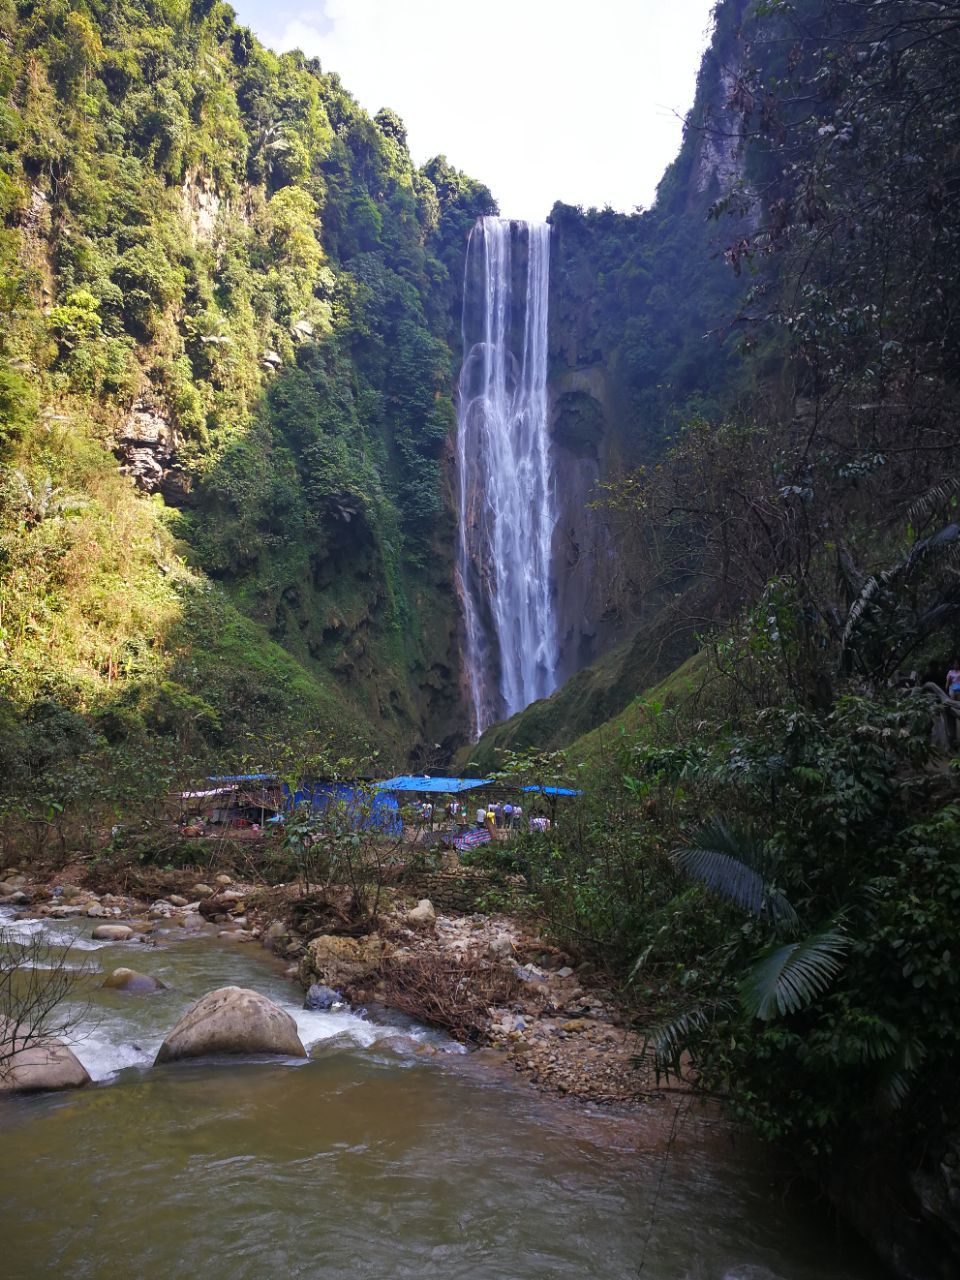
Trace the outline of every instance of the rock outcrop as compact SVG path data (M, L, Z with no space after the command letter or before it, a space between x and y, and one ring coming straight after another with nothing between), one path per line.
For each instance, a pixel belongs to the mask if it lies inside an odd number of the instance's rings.
M7 1019L0 1019L0 1091L23 1092L49 1091L80 1087L90 1083L90 1078L86 1070L74 1054L62 1041L51 1036L39 1037L35 1040L16 1033L16 1027Z
M318 982L340 991L363 982L375 974L390 948L376 933L359 939L343 936L323 935L311 941L300 963L300 981L306 989Z
M288 1057L306 1057L306 1051L299 1038L295 1021L289 1014L260 993L247 989L229 986L210 992L191 1006L166 1037L156 1057L156 1064L209 1055L272 1055Z

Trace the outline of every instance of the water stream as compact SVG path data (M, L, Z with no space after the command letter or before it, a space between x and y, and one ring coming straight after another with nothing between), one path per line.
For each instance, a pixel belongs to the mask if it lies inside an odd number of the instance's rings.
M105 971L124 964L165 979L168 992L137 997L88 986L92 1002L76 1052L99 1083L67 1094L0 1099L0 1202L4 1236L3 1274L17 1280L61 1274L78 1280L112 1271L128 1276L236 1280L295 1277L443 1280L546 1280L553 1277L661 1280L868 1280L881 1274L858 1248L839 1238L818 1209L785 1192L782 1172L748 1142L733 1143L709 1118L691 1119L672 1135L669 1108L659 1118L609 1115L541 1098L526 1085L512 1083L489 1054L462 1054L438 1032L377 1022L352 1012L304 1014L297 989L261 948L172 931L159 948L133 943L96 947L83 924L76 956ZM226 982L255 987L296 1014L309 1060L210 1061L151 1067L163 1034L197 996ZM73 927L28 921L62 947Z
M465 664L474 714L474 734L554 691L557 685L558 639L551 578L551 550L556 514L548 422L547 386L550 226L483 216L471 232L466 257L463 318L463 362L459 384L457 450L459 481L459 575L465 627Z

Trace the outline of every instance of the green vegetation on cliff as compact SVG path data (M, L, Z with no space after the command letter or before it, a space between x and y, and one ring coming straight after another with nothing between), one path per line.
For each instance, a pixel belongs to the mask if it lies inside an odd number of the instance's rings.
M224 760L250 750L246 735L314 733L352 751L377 745L402 758L419 743L456 732L459 709L450 526L441 461L451 425L459 288L465 237L477 214L494 210L490 194L439 158L419 171L411 162L401 121L388 109L368 118L336 78L296 52L277 56L260 45L219 0L0 0L0 558L0 690L5 770L28 794L89 750L124 751L139 743Z

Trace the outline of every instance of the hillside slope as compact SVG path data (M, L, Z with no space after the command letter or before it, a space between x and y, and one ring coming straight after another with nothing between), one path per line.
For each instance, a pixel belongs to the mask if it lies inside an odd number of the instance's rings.
M476 215L496 208L488 192L438 159L419 171L409 159L402 122L389 110L367 117L333 75L299 54L270 54L217 0L92 0L82 4L0 0L0 459L3 467L0 686L8 768L71 754L67 739L107 734L113 747L155 739L201 756L234 757L249 749L245 735L310 733L337 750L383 748L397 760L460 729L456 604L451 585L452 528L443 462L451 428L463 243Z

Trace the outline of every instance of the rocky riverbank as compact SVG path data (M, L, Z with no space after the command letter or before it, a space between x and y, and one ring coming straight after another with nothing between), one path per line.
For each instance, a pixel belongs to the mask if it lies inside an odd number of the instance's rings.
M105 941L131 938L163 945L172 929L209 933L234 942L263 945L287 963L287 976L307 990L320 983L356 1006L378 1004L444 1028L545 1093L620 1107L638 1107L659 1094L639 1036L627 1025L613 995L588 963L579 965L510 916L435 911L429 899L413 905L399 893L389 894L375 920L358 920L351 893L291 885L264 888L221 873L207 881L190 872L148 873L124 893L100 892L85 886L83 868L76 867L40 883L16 868L6 868L0 881L0 902L29 911L33 915L63 920L85 917L101 921L96 928Z

